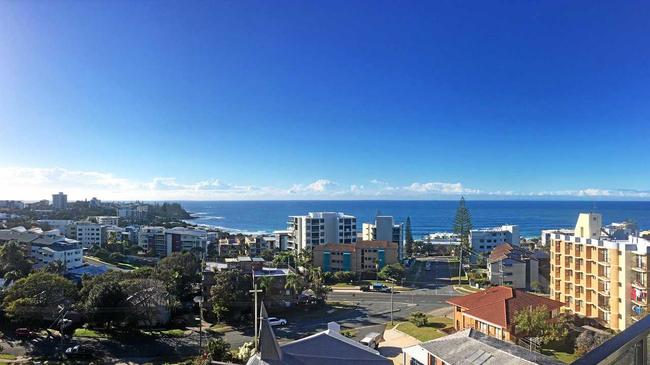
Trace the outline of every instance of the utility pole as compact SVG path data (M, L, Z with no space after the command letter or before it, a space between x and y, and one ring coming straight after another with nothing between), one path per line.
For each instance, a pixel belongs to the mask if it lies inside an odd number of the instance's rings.
M390 296L391 303L391 307L390 311L391 325L393 325L393 297L395 285L394 279L392 280L390 280L392 284L391 291L391 298Z
M257 285L255 281L254 280L254 275L253 277L253 290L249 290L249 292L254 294L254 318L255 316L254 323L254 341L255 349L257 352L258 346L258 308L257 301L258 293L262 292L262 290L257 289Z

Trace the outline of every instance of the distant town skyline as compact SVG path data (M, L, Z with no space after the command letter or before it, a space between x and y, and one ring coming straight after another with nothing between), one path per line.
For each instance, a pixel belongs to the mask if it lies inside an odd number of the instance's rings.
M650 9L645 3L540 2L492 3L414 2L407 6L389 1L316 3L300 2L49 2L0 2L0 199L51 199L51 194L64 191L71 201L96 197L103 200L387 199L514 199L650 199L650 170L647 165L650 130L650 48L646 47L650 34Z

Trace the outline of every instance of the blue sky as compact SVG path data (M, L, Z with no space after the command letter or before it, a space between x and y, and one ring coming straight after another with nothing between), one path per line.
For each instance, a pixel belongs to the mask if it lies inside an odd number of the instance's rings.
M482 198L650 199L649 143L650 139L650 5L646 2L429 1L417 2L371 1L216 1L194 2L132 1L0 2L0 198L38 199L63 189L75 200L97 196L104 199L454 199L461 194Z

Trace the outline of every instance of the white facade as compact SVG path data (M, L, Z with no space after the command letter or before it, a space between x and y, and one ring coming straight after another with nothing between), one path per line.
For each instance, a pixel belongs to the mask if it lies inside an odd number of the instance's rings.
M37 220L37 223L41 224L45 224L49 225L52 229L56 229L63 233L64 232L66 231L67 226L73 223L73 221L71 220L59 220L44 219L40 220Z
M281 251L294 250L295 248L291 239L291 231L285 230L278 230L273 232L275 237L275 248Z
M82 221L84 222L76 222L68 226L66 232L66 236L73 239L79 241L84 248L88 248L94 245L100 246L102 243L102 226L96 223L88 222Z
M471 230L469 237L472 249L476 253L490 253L494 247L504 243L508 243L514 246L519 246L520 242L519 227L516 225L502 225L504 226L492 228Z
M60 241L55 242L48 244L40 244L36 242L31 242L31 256L34 261L34 266L36 269L46 266L52 262L58 261L62 262L67 270L74 269L83 266L83 251L78 241L61 237Z
M167 251L165 243L164 227L152 226L143 226L138 233L138 244L144 251L152 250L168 252Z
M166 254L160 256L168 256L175 252L190 251L197 250L204 254L207 252L208 240L207 232L203 230L189 229L181 227L176 227L164 230L166 249Z
M117 216L95 216L94 219L95 217L97 223L102 225L117 226L119 225L119 217Z
M67 207L67 195L61 192L57 193L59 194L53 194L52 197L52 204L53 208L59 210L66 209Z
M341 213L329 212L311 212L307 215L301 216L290 216L287 230L291 232L291 245L300 250L313 247L312 246L328 243L356 243L357 239L357 226L356 217Z

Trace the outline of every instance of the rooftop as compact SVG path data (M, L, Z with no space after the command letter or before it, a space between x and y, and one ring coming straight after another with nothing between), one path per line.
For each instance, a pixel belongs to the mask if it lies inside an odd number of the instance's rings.
M496 286L483 291L463 296L451 298L448 303L454 305L459 306L465 309L465 314L504 328L509 327L513 322L515 314L519 311L528 308L544 306L550 311L559 309L564 303L540 296L528 293L524 291L504 286Z
M561 363L546 356L527 350L524 348L486 335L474 329L466 329L457 333L427 342L404 349L407 354L413 349L422 348L436 357L448 364L489 365L519 365L526 364L559 365Z

